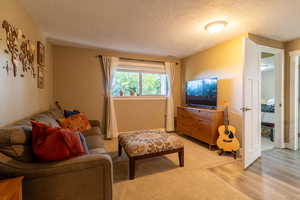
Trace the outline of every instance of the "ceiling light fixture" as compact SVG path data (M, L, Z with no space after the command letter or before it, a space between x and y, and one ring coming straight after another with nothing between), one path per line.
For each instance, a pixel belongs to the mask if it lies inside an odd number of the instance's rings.
M206 30L210 33L216 33L221 31L226 27L228 23L225 21L216 21L212 22L208 24L205 26L205 30Z

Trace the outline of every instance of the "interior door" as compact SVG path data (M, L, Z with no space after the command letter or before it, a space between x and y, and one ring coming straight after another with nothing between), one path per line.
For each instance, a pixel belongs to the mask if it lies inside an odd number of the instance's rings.
M243 164L245 169L252 164L255 160L261 156L261 123L260 125L261 117L261 108L260 103L261 99L260 90L261 86L260 85L260 58L258 45L246 37L244 40L244 66L243 89L243 109L242 107L243 115Z

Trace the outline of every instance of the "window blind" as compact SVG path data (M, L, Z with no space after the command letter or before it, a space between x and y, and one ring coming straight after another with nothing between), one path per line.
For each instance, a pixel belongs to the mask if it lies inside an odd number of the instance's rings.
M119 64L117 68L117 70L122 71L134 71L141 72L158 73L165 73L165 68L164 64L159 62L141 61L130 60L120 59Z

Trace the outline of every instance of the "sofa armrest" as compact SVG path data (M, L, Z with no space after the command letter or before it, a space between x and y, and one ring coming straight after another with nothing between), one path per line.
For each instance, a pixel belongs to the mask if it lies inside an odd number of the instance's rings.
M90 200L112 200L113 191L112 189L113 179L112 161L109 155L103 154L93 154L85 155L62 161L47 163L26 163L15 160L1 153L0 154L0 176L11 177L24 176L23 195L24 199L37 200L70 199L79 200L83 199Z
M97 127L101 128L101 122L98 120L89 120L89 124L90 123L92 127Z
M68 172L79 171L84 169L102 166L109 174L112 174L112 161L110 156L105 154L90 154L72 158L67 160L54 162L44 163L29 163L17 161L7 157L10 161L4 163L2 157L7 156L0 154L1 161L0 166L1 172L5 172L6 175L15 176L23 176L26 178L36 178L46 176L51 176L56 174L60 174ZM112 175L109 176L112 177Z

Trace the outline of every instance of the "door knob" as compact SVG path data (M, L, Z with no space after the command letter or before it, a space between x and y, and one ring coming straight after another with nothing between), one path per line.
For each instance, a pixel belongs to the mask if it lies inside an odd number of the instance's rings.
M243 107L240 109L244 112L252 110L251 108Z

